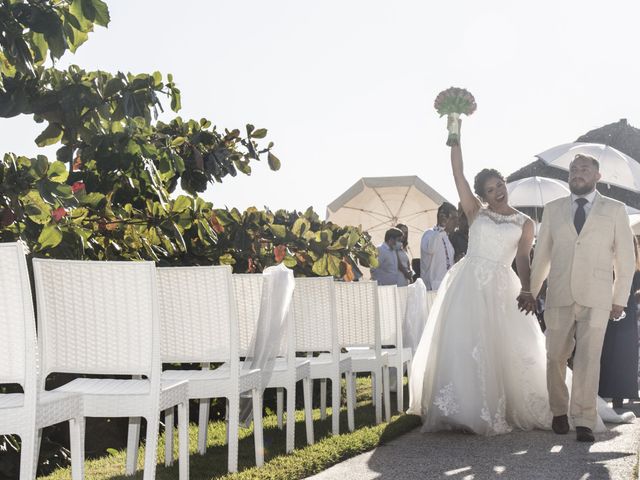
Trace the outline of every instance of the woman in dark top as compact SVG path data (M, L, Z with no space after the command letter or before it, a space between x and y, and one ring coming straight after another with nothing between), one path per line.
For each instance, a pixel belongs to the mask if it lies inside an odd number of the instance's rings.
M614 408L620 408L624 398L631 399L638 398L638 333L637 310L638 301L637 294L640 289L640 259L637 240L634 238L636 257L636 270L633 280L631 292L625 312L626 317L618 321L609 321L606 332L601 359L601 368L599 388L599 397L612 398Z

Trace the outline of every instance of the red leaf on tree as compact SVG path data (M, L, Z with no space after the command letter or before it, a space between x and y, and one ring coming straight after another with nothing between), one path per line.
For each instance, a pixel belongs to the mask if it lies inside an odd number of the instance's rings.
M350 263L344 261L342 262L345 266L345 273L342 279L346 282L350 282L354 281L355 277L355 275L353 271L353 269Z
M82 190L85 190L86 186L85 185L82 181L78 181L74 183L73 183L71 187L72 191L74 194Z
M215 213L212 213L210 218L209 219L210 226L211 226L214 231L218 234L223 233L225 229L223 225L221 225Z
M59 207L52 211L51 215L53 219L57 222L58 222L68 214L64 208L65 207Z
M283 261L286 255L286 249L285 245L278 245L278 246L274 248L274 254L276 262L279 263Z
M13 212L8 208L5 208L0 216L0 226L5 227L11 225L15 220L15 216Z

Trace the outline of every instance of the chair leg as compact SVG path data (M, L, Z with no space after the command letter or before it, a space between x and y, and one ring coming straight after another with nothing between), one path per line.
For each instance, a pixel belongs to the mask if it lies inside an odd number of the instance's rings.
M160 414L158 407L154 409L146 419L147 423L146 427L145 454L143 480L154 480L156 476L157 451L159 430Z
M314 445L314 430L313 426L312 405L312 380L308 377L303 379L303 394L304 398L305 418L307 445Z
M255 462L257 467L263 466L264 462L264 450L263 427L263 422L262 424L263 416L262 393L261 389L253 389L252 394L254 429Z
M380 424L382 421L382 400L381 396L382 390L382 373L380 368L376 373L372 373L373 379L372 385L373 395L373 399L375 407L375 412L376 424Z
M286 453L290 453L294 450L295 446L295 381L289 384L286 389L287 393L286 408Z
M385 422L389 422L391 416L390 413L391 412L390 405L390 396L389 367L387 366L383 366L383 390L382 392L384 396Z
M32 428L21 432L20 437L21 442L20 463L20 480L35 480L39 456L39 450L37 446L38 431L36 431Z
M327 382L325 378L323 378L319 380L320 382L320 416L321 420L327 419L326 418L327 395Z
M372 403L374 407L376 406L377 402L378 393L377 389L377 385L374 378L375 374L372 373L372 380L371 384L372 394Z
M178 431L179 451L179 455L178 459L179 463L179 480L189 480L189 435L188 431L189 419L189 403L187 399L185 402L178 405Z
M125 474L129 476L134 474L137 468L138 460L138 454L140 434L141 424L141 417L129 417L127 445Z
M276 390L277 404L277 426L281 431L283 427L283 409L284 393L282 387L278 387Z
M207 443L208 428L210 411L210 407L211 399L199 399L199 415L198 438L198 451L200 455L204 455L206 453Z
M339 373L331 379L332 389L332 435L339 435L339 421L340 415L341 393L341 386L340 379L341 377Z
M240 401L239 396L237 394L229 399L228 404L229 405L228 414L227 430L228 436L228 470L231 474L237 472L238 468L238 455L239 433L239 408Z
M69 421L72 470L72 480L84 480L84 464L85 442L85 421L84 417L80 416Z
M172 407L165 410L164 414L165 414L165 466L169 467L173 465L173 441L174 437L173 433L174 427L174 412L175 408Z
M355 387L355 375L351 372L345 372L346 387L347 403L347 408L348 428L350 432L354 432L354 419L355 397L354 393Z
M396 369L396 378L397 388L396 392L397 400L397 410L400 414L404 411L403 380L403 376L404 364L399 366L401 367Z

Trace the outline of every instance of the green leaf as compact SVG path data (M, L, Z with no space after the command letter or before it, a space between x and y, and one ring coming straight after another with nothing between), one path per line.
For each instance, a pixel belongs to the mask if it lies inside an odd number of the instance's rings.
M61 232L57 226L53 225L46 225L42 230L38 238L39 249L53 248L59 245L62 240L63 236Z
M66 181L69 175L69 173L65 164L59 161L55 161L50 164L47 174L50 181L58 183L62 183Z
M305 217L299 217L294 223L292 229L292 233L297 236L302 237L304 233L310 229L310 223Z
M44 131L35 139L35 143L40 147L56 144L62 137L63 131L60 125L56 123L50 123Z
M125 88L123 81L120 78L116 77L110 79L107 83L104 89L103 93L104 97L111 97L111 96Z
M319 276L327 276L328 272L328 257L325 253L319 260L315 261L312 267L312 272Z
M333 255L327 254L327 269L330 275L336 277L341 277L341 268L340 270L341 259Z
M177 197L172 206L172 211L178 213L182 212L188 209L192 206L192 200L189 196L181 195Z
M268 133L267 129L262 128L256 130L251 133L251 138L261 139L266 137L267 133Z
M220 256L219 261L220 265L234 265L236 262L232 255L228 253L224 254L225 255Z
M273 154L270 151L268 154L268 163L270 168L274 171L278 171L281 167L281 163L279 159Z
M286 227L283 225L273 224L269 226L269 227L272 232L276 237L280 239L284 239L286 237L287 231Z
M171 146L173 147L177 147L185 143L186 139L183 137L175 137L171 142Z

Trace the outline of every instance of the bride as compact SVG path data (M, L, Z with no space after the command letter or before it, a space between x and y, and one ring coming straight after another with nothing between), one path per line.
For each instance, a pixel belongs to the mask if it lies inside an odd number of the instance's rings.
M470 223L468 254L448 272L440 288L413 360L410 378L410 405L408 413L422 416L423 431L462 430L484 435L504 434L513 430L550 429L552 420L547 394L545 338L534 316L528 314L515 302L520 292L529 292L530 256L534 235L534 223L530 218L510 206L504 177L494 169L484 169L475 177L473 193L464 175L461 146L451 146L452 170L462 207ZM629 416L619 416L599 398L599 417L597 430L605 430L602 420L617 422L629 421ZM518 275L510 268L515 257Z

